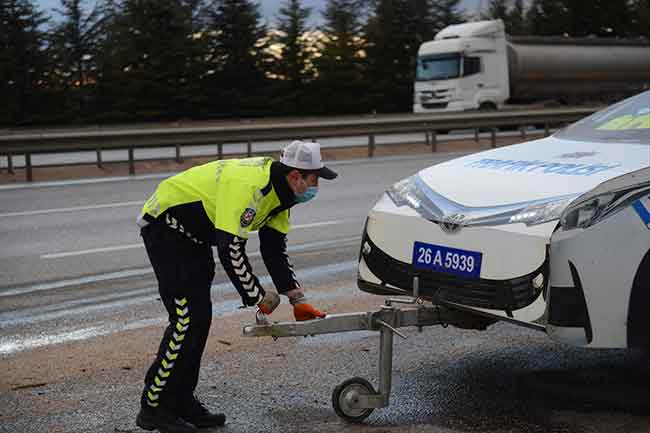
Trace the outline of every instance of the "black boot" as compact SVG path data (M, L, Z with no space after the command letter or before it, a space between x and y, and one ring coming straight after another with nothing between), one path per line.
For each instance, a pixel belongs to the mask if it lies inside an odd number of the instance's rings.
M180 415L183 419L200 428L205 428L223 426L225 423L226 418L224 414L220 413L211 413L199 400L194 397L189 404L181 411Z
M157 430L161 433L193 433L197 432L197 428L193 425L187 422L170 411L167 411L161 408L151 408L143 406L137 416L136 421L136 425L141 428L149 431L153 430Z

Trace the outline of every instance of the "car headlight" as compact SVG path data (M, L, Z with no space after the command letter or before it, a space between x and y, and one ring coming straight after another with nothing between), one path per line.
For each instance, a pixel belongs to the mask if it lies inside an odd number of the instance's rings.
M432 197L433 192L426 185L418 175L414 175L410 177L398 182L388 189L387 193L393 202L398 206L402 206L407 205L416 211L426 219L434 221L440 221L445 212L436 204L436 197Z
M575 194L528 202L488 207L466 207L450 200L432 190L417 174L398 182L388 189L387 193L393 202L398 206L409 206L429 221L442 222L446 216L462 214L462 226L488 226L521 223L531 226L540 224L559 219L562 212L570 202L576 198Z
M527 207L509 218L509 223L524 223L529 226L541 224L559 219L563 211L575 197L565 197L544 203L534 204Z
M647 185L640 186L636 185L633 187L617 191L611 191L596 195L589 196L584 199L579 199L565 210L560 219L560 227L565 231L576 229L585 229L615 214L637 199L650 192L650 187Z
M419 200L417 197L417 192L413 180L413 176L400 181L391 186L386 192L397 206L409 205L414 208L419 207Z

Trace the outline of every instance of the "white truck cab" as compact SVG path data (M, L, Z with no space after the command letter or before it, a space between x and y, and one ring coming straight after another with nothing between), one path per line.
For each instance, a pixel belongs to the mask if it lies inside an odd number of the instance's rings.
M415 87L414 112L445 111L463 111L475 109L498 109L509 97L508 65L505 28L502 20L494 20L469 23L449 26L437 34L434 40L421 45L418 56Z

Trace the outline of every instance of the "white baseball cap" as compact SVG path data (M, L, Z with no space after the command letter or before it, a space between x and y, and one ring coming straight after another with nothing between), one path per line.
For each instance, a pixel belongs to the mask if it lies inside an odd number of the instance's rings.
M320 144L316 142L308 142L295 140L282 149L280 162L289 167L304 170L308 170L316 172L318 176L328 180L335 179L339 174L324 166L321 159Z

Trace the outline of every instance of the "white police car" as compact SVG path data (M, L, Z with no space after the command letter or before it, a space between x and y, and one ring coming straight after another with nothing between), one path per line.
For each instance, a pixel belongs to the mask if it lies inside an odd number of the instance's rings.
M551 237L550 260L550 279L547 332L555 340L578 346L602 348L650 347L650 167L607 181L577 199L564 211L558 228Z
M546 305L544 294L549 274L549 241L563 211L578 197L603 182L650 166L650 91L621 102L578 122L548 138L474 154L432 166L393 185L369 212L362 240L357 283L362 290L377 294L412 294L415 276L419 284L419 294L428 299L490 317L529 323L537 322L544 316Z

